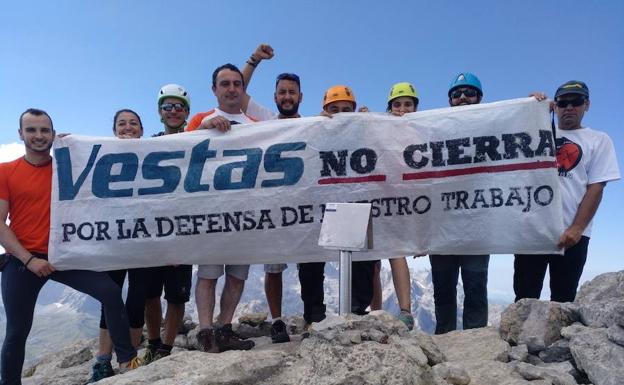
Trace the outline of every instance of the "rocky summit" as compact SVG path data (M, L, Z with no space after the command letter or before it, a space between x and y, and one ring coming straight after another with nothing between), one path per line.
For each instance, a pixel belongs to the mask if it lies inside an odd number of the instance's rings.
M184 334L179 335L172 355L132 371L102 380L99 384L133 385L278 384L342 384L521 385L572 385L577 384L624 385L624 271L601 275L583 285L574 304L525 299L507 307L502 315L499 328L491 327L461 331L434 336L418 331L408 331L404 325L389 313L379 311L363 316L349 315L345 317L331 316L304 332L302 319L297 317L285 318L292 342L272 345L269 335L271 326L265 320L266 314L249 315L234 327L240 335L255 341L256 347L250 351L213 354L195 351L197 327L189 321ZM23 384L80 385L87 383L95 353L96 341L84 341L45 357L24 372Z

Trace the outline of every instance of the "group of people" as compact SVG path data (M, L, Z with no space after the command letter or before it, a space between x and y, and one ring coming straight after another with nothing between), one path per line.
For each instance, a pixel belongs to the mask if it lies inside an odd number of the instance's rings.
M99 349L93 368L92 382L115 374L111 362L113 349L122 372L169 355L183 319L185 303L190 300L192 265L179 265L100 272L71 270L57 271L47 260L50 219L52 164L50 153L55 134L51 117L44 110L28 109L19 118L19 135L25 146L25 156L0 165L0 243L7 251L2 266L2 296L6 312L7 328L1 356L1 384L20 384L25 344L32 324L34 308L39 291L49 278L93 296L102 303ZM557 151L565 227L558 246L565 251L563 255L516 255L514 265L514 288L516 299L539 298L547 266L550 272L551 299L560 302L573 301L586 258L592 219L599 205L605 184L620 177L613 144L606 134L580 125L590 103L588 86L580 81L569 81L558 87L551 107L558 117ZM212 74L212 90L219 104L210 111L197 113L190 118L191 99L184 87L174 84L163 85L157 97L158 112L165 128L155 136L171 135L201 129L215 129L225 132L235 129L234 125L274 119L300 118L299 106L303 99L300 78L294 73L282 73L276 77L274 97L277 113L257 103L245 90L260 62L274 57L272 47L262 44L250 56L242 71L232 64L221 65ZM248 350L254 346L253 341L241 339L232 329L232 320L248 277L249 265L199 265L195 293L200 329L197 335L198 349L215 353L231 350ZM487 284L489 255L430 255L436 318L436 335L457 329L457 285L460 271L464 288L463 329L485 327L488 320ZM380 261L353 261L352 313L359 314L381 308ZM325 319L324 286L324 262L299 264L298 269L306 326ZM265 269L265 291L272 320L271 337L275 344L290 340L282 315L282 274L287 264L266 264ZM413 329L410 276L405 256L389 259L399 308L399 319ZM449 106L453 107L481 103L483 96L481 81L473 74L464 71L453 78L448 91ZM418 111L419 97L416 87L403 81L391 87L387 100L387 113L399 116ZM339 85L328 88L323 98L321 115L329 117L340 112L357 112L356 98L350 86ZM143 137L143 127L139 114L124 108L114 115L113 132L120 139ZM215 320L216 283L223 274L226 279L220 299L220 313ZM144 356L136 357L145 324L148 338ZM163 292L167 303L164 325L161 331L162 312L160 297ZM127 276L129 291L124 305L120 291ZM535 93L537 100L546 100L545 94Z

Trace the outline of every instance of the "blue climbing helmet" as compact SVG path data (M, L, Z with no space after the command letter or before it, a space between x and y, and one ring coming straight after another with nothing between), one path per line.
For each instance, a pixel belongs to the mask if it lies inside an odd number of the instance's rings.
M461 87L469 86L475 88L478 92L481 97L483 94L481 83L477 76L469 72L464 72L459 74L454 78L449 87L448 94L449 98L454 89Z

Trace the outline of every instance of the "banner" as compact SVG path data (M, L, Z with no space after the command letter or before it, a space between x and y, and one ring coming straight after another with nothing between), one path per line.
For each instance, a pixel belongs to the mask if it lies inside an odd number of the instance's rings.
M279 120L234 126L228 134L210 130L144 139L120 139L71 135L55 141L49 258L58 269L85 269L100 270L178 264L311 262L337 259L337 253L317 247L324 207L327 202L372 202L374 250L353 254L354 261L419 254L553 253L563 228L557 171L547 103L529 98L486 104L422 111L400 117L371 113L338 114L332 118L320 117Z

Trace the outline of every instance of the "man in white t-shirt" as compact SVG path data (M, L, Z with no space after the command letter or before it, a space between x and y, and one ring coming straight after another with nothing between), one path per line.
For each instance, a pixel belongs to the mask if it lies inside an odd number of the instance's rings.
M514 289L517 301L523 298L539 298L547 266L549 266L550 278L551 301L562 302L574 302L578 285L586 259L592 220L599 206L606 183L620 178L619 170L613 143L606 134L581 125L582 118L590 106L588 85L580 81L573 80L565 83L558 88L555 95L554 109L558 118L558 129L556 133L557 161L560 180L565 230L559 240L558 247L566 250L564 255L515 255L514 268Z
M254 346L254 342L249 340L242 340L237 334L233 332L231 323L237 306L240 300L249 271L249 265L198 265L198 277L195 294L200 328L197 338L199 350L214 353L230 350L249 350ZM213 74L213 92L218 102L218 106L212 110L194 115L187 127L187 131L192 131L198 129L217 129L223 132L230 131L232 124L254 123L256 120L244 113L242 109L243 102L246 95L244 87L243 75L237 67L228 63L217 68ZM225 282L220 301L220 313L218 317L218 325L213 326L216 286L218 278L225 273Z

